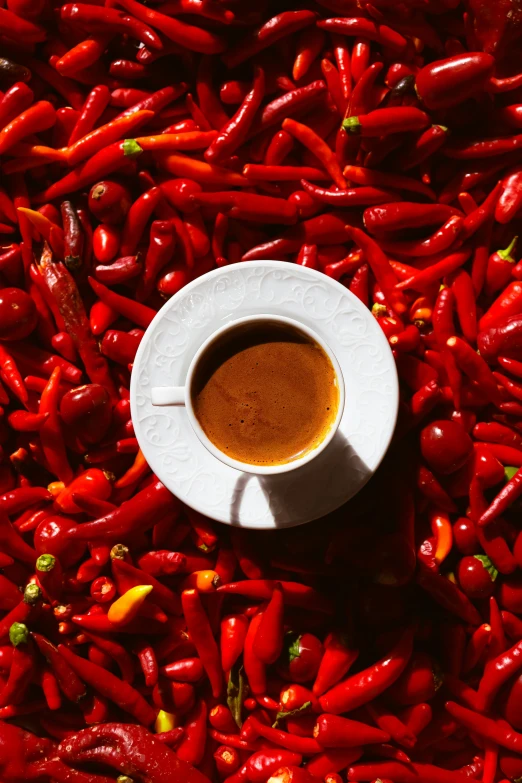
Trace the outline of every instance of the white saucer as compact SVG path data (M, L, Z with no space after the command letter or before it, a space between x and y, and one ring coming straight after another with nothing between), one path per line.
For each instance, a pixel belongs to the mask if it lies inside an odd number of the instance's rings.
M319 272L281 261L255 261L231 265L212 271L189 284L167 302L155 317L142 340L135 359L131 382L131 408L136 436L144 455L155 474L185 504L218 521L248 528L269 529L295 526L323 516L337 508L358 492L376 470L388 447L395 427L398 407L398 383L395 363L387 341L371 312L342 285ZM275 476L257 476L237 471L223 464L208 452L193 432L184 407L152 407L149 390L154 386L183 385L191 359L204 340L221 325L246 315L273 313L293 318L312 328L329 344L341 365L346 388L345 411L337 434L325 451L308 465L289 473Z

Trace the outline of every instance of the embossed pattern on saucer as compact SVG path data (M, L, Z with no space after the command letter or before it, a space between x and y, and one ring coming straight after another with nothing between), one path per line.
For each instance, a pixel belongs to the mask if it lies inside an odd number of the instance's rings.
M395 425L398 406L398 385L395 363L386 339L370 311L341 284L316 271L281 261L255 261L226 266L198 278L170 299L159 312L147 330L136 355L131 382L131 406L135 432L141 448L152 469L171 491L189 506L218 521L250 528L270 529L298 525L320 517L337 508L358 492L377 468L388 447ZM243 316L263 313L287 315L311 327L331 346L341 366L346 386L346 406L338 433L327 449L313 462L291 473L278 476L255 476L239 472L221 463L206 450L192 430L184 408L153 407L150 400L151 386L183 385L188 367L195 352L206 338L222 325Z

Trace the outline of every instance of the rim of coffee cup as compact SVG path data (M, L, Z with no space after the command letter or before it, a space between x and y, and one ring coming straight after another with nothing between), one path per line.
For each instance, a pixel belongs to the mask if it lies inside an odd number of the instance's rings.
M192 427L199 440L212 455L223 463L239 471L259 475L273 475L285 473L295 470L309 463L322 453L332 441L338 429L343 415L345 403L345 385L342 370L335 354L327 343L311 328L297 320L284 316L273 314L260 314L246 316L225 324L210 335L200 346L189 365L184 390L186 412ZM259 465L240 461L230 457L215 445L205 433L198 420L193 408L191 390L195 371L203 355L212 344L223 335L247 323L264 322L262 321L282 324L293 327L315 341L324 351L330 360L336 375L339 394L339 400L337 414L328 432L316 447L311 449L298 459L276 465Z

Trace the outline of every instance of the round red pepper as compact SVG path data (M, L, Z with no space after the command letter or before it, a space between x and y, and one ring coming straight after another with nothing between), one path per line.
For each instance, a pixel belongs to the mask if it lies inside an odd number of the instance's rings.
M70 529L76 526L76 522L74 520L64 516L56 515L48 517L41 522L35 530L34 539L34 544L36 551L39 555L44 554L51 554L58 558L64 567L68 567L76 563L83 557L85 550L85 543L80 541L75 541L70 539L67 534Z
M73 428L80 438L88 444L97 443L103 438L111 422L112 414L109 394L104 387L98 384L87 384L70 390L62 398L60 404L60 414L65 424Z
M132 203L131 195L128 188L115 180L104 180L95 184L90 190L88 203L90 211L99 220L105 223L116 224L123 222L129 210Z
M100 223L93 232L93 248L94 256L100 264L107 264L117 257L119 251L121 239L119 228L113 225L105 223Z
M98 603L107 603L112 601L116 595L116 587L113 581L108 577L104 576L100 576L91 583L90 590L91 597Z
M459 422L448 420L439 420L432 423L423 429L421 435L421 450L424 458L435 472L442 474L448 474L454 472L464 465L472 451L473 447L471 439Z
M7 287L0 290L0 340L19 340L28 337L33 331L37 323L37 312L34 301L23 289Z
M323 645L317 637L310 633L299 634L288 633L285 638L284 648L278 664L278 673L285 679L291 682L304 683L314 680L317 674L323 655Z
M480 544L478 540L473 522L468 517L461 517L453 524L453 538L456 546L459 552L464 555L473 555L480 552Z

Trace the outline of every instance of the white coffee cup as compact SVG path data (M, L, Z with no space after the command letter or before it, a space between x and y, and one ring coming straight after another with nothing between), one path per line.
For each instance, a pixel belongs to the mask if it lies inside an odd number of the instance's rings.
M226 324L214 332L200 347L194 356L188 369L186 381L184 386L155 387L151 388L151 401L153 406L184 406L193 429L199 439L212 455L225 464L239 471L261 475L273 475L292 471L312 461L327 447L334 437L342 418L345 402L345 387L341 368L334 353L321 337L310 328L293 319L277 315L254 315L241 318ZM320 443L301 457L283 464L265 466L244 462L231 458L216 446L206 435L195 414L192 401L192 383L200 361L209 348L222 336L247 324L271 324L290 327L316 342L329 358L335 372L339 395L337 414L331 426Z

